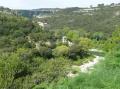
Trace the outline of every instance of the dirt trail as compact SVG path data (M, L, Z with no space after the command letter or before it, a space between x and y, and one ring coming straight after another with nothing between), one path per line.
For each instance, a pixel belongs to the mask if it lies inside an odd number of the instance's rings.
M78 66L74 65L73 64L72 69L79 69L79 72L87 73L91 72L89 71L95 68L94 67L98 62L99 64L99 61L104 59L105 58L97 55L94 55L95 57L93 60L83 64L83 65ZM71 72L69 72L67 76L70 77L75 77L79 75L79 73L74 74ZM97 52L102 52L99 50L95 49L91 49L92 51Z

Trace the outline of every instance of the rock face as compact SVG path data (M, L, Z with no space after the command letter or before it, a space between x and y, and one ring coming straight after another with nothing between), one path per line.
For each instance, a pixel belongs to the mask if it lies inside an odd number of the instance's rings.
M62 43L64 44L68 44L68 46L72 46L74 44L72 42L68 40L66 36L63 36L62 39Z
M67 43L67 38L68 37L64 36L62 38L62 43Z
M38 22L39 26L44 27L44 23L42 22Z
M46 26L47 28L48 23L41 22L37 22L41 28L42 27L44 30Z

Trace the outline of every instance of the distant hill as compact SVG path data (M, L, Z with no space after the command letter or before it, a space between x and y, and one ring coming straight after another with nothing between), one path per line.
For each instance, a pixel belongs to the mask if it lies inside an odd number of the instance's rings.
M51 17L41 18L38 20L38 18L35 20L45 22L49 24L49 28L47 29L54 30L59 29L63 29L64 27L68 27L72 29L77 29L81 28L87 31L92 32L97 32L95 31L100 32L110 33L120 24L119 20L120 22L120 4L114 4L108 5L100 4L96 7L92 7L92 6L89 8L80 8L76 7L70 8L61 9L58 11L53 15Z
M57 8L40 8L42 9L38 9L26 10L16 10L19 15L24 16L30 18L37 16L41 16L52 15L58 11L60 10Z
M106 53L111 53L110 56L111 59L119 59L120 53L114 51L119 49L120 37L120 29L116 30L113 34L111 34L117 26L120 26L120 4L113 4L105 6L104 4L99 4L98 7L82 8L74 7L62 9L56 8L47 8L28 10L13 10L8 8L0 7L0 89L43 89L52 88L55 84L55 89L57 84L58 83L64 85L61 79L67 79L67 73L77 74L79 73L78 69L73 70L71 65L80 65L86 62L92 61L93 57L94 57L90 51L89 53L89 49L93 48L97 48L106 50L105 54ZM119 74L119 72L113 71L109 72L108 67L110 67L109 69L117 69L119 65L118 62L120 60L113 61L110 60L106 68L108 71L104 73L104 71L100 72L105 74L110 73ZM115 83L113 86L114 88L117 81L118 83L116 75L113 79L109 78L108 80L116 79ZM100 83L100 88L104 88L103 84L104 83ZM88 78L92 79L94 76ZM108 81L105 82L110 85L111 83L107 83ZM95 83L95 88L97 88L96 85ZM64 86L68 89L69 87ZM111 37L107 35L112 35ZM112 74L110 77L114 75ZM80 88L76 86L76 84L75 87ZM64 89L60 85L61 88ZM77 83L78 86L78 80ZM83 76L82 79L83 81ZM75 89L77 88L72 88Z
M62 8L44 8L28 10L12 10L8 8L4 8L2 7L1 6L0 11L13 13L14 14L22 16L27 17L34 20L35 21L40 22L44 22L48 24L49 26L46 28L50 30L63 29L64 27L68 27L75 30L75 29L79 29L81 28L89 32L103 32L108 34L112 32L120 23L120 4L116 4L112 3L111 5L98 4L98 6L96 7L90 6L92 7L86 8L74 7L66 8L60 9Z

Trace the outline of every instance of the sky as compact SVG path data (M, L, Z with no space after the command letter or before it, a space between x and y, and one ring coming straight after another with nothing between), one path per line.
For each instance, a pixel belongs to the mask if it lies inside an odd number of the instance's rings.
M45 8L59 8L74 7L89 7L91 5L96 6L98 4L104 3L104 4L119 3L120 3L120 0L0 0L0 6L9 7L7 8L16 9L30 9Z

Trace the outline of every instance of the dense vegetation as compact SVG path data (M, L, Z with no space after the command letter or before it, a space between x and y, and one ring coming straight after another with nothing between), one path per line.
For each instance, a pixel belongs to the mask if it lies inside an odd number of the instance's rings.
M101 4L96 7L86 8L88 9L95 9L90 12L80 12L78 11L84 8L77 8L56 9L52 9L52 12L49 12L50 9L44 9L48 11L48 12L41 12L43 9L30 11L22 10L12 10L8 8L0 7L0 89L102 89L100 88L107 89L117 89L120 87L119 82L119 69L120 65L119 60L120 45L119 47L120 31L120 25L119 21L120 17L119 6L115 6L112 4L108 6L103 6L105 5ZM68 78L67 75L71 69L71 65L76 64L81 64L89 60L93 55L88 50L92 48L95 48L104 50L106 54L106 58L105 61L101 62L91 74L84 74L80 73L80 75L73 79ZM38 18L28 19L36 15L40 15L38 14L45 15L50 15L50 17L39 19ZM46 22L49 26L45 28L39 27L38 21ZM100 8L96 10L95 8Z
M80 35L75 31L70 31L69 28L65 28L64 32L58 31L55 32L43 30L37 23L24 17L19 16L13 13L10 12L12 11L7 11L7 13L2 11L1 13L0 11L0 88L3 89L30 89L37 85L48 84L52 82L56 82L60 79L66 77L67 73L68 73L69 67L73 62L79 60L81 63L85 60L83 59L90 56L90 55L88 51L92 44L91 39L87 38L87 35L84 39L82 35ZM62 41L64 36L66 36L67 37L65 42ZM68 41L71 42L72 46L68 44Z
M57 12L57 13L52 16L47 18L43 18L38 21L40 21L48 23L48 25L50 25L47 29L53 30L57 30L62 29L65 27L68 27L72 29L77 29L81 28L88 32L92 32L90 33L97 32L103 32L103 33L108 35L109 33L110 35L113 30L114 32L115 27L120 24L119 22L120 16L120 12L119 10L120 8L119 4L116 6L113 4L106 6L104 4L100 4L100 5L97 6L99 7L83 8L69 8L63 9Z
M109 41L107 41L107 43L106 47L109 47L106 49L109 49L109 53L108 51L107 54L105 58L106 59L102 61L102 62L98 64L92 72L93 73L88 74L84 73L80 73L76 78L70 79L61 79L56 85L56 83L46 87L46 89L119 89L120 85L119 83L120 81L120 74L119 76L120 70L120 47L118 43L120 40L120 36L119 31L120 33L120 28L118 28L113 34Z
M120 52L118 51L114 51L114 53L112 52L107 55L105 61L101 62L102 63L98 65L100 66L97 66L96 70L95 70L90 74L82 74L82 73L77 77L74 79L64 79L58 83L58 85L55 84L55 85L51 87L50 85L48 88L49 89L119 89L120 85L119 83L120 81L120 74L119 76L120 70L120 59L119 54Z

